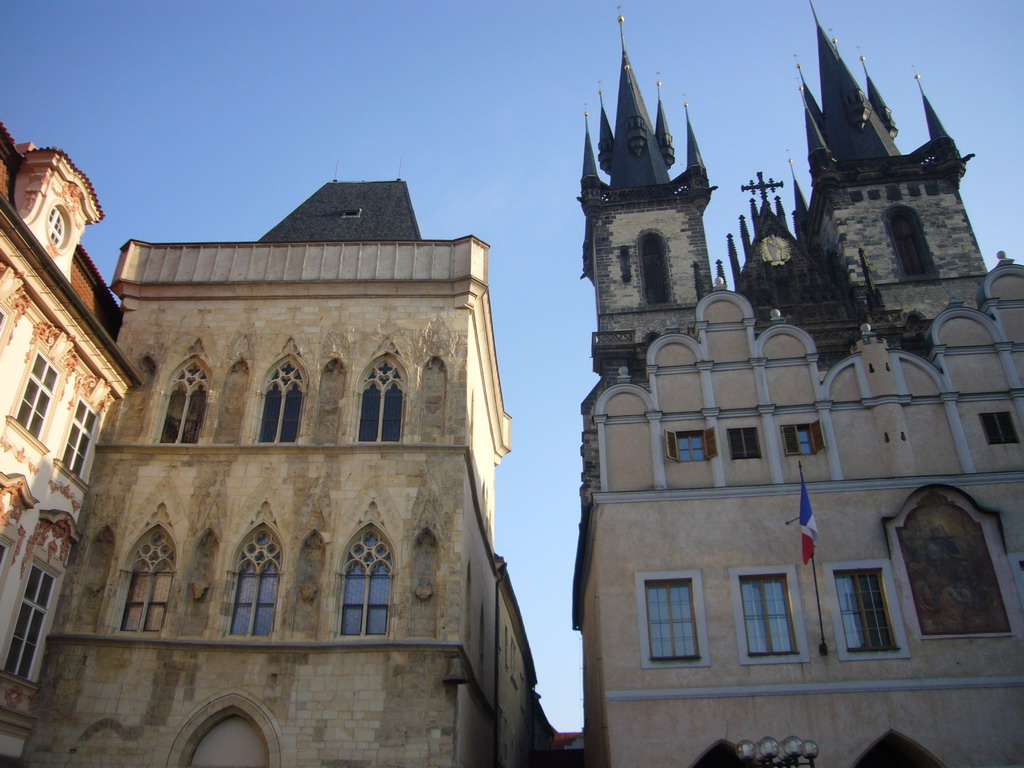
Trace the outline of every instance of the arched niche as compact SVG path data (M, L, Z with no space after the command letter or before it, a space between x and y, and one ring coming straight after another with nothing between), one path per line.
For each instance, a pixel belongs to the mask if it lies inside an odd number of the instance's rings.
M282 768L280 740L280 730L270 713L254 701L238 693L231 693L211 699L192 714L180 729L169 752L166 764L168 768ZM237 750L234 755L224 756L224 748L233 744ZM256 758L258 762L252 763L238 762L242 759ZM201 760L220 760L220 762L195 762Z
M897 733L891 731L870 746L854 765L854 768L944 768L944 764L915 742Z
M220 412L214 439L216 443L225 444L237 444L240 438L242 418L245 404L249 377L249 365L244 359L239 359L232 364L226 377L224 386Z

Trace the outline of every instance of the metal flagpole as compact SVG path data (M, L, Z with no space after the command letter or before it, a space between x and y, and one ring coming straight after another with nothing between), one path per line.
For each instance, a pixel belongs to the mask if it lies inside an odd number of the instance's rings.
M810 558L812 569L817 607L819 622L820 637L819 650L820 655L824 656L828 655L828 648L824 639L823 624L818 583L814 555L812 554Z

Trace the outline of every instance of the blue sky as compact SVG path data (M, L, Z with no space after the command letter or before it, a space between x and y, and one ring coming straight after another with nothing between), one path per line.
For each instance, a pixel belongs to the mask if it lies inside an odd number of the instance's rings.
M16 140L64 148L92 181L107 216L87 232L84 244L109 281L122 243L131 238L157 242L256 240L337 172L338 180L407 179L424 238L450 239L472 233L491 244L491 287L505 404L513 419L513 451L498 470L496 550L506 558L528 629L547 717L562 731L582 727L580 642L570 623L571 580L579 512L579 403L595 383L589 360L590 333L595 327L592 287L580 279L583 220L578 203L585 103L595 132L599 79L614 110L620 50L616 3L570 0L507 2L243 2L182 0L173 3L14 0L3 8L8 75L0 117ZM653 114L658 79L680 158L685 154L685 99L715 192L705 217L711 259L726 259L724 243L749 199L738 189L759 171L786 182L782 198L791 209L790 156L805 194L810 194L796 61L818 94L814 23L805 0L731 0L714 4L687 0L635 0L622 7L630 59ZM926 141L927 133L912 66L961 154L976 153L960 189L988 264L999 249L1018 259L1022 123L1020 34L1024 27L1024 4L1016 0L877 0L816 0L817 13L857 77L860 54L896 118L900 150L908 153Z

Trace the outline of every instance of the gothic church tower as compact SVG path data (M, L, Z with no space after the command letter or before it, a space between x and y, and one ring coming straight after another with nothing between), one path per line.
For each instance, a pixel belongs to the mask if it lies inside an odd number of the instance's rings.
M602 102L597 164L594 156L588 127L585 142L580 201L587 220L582 272L595 286L598 322L593 348L595 372L613 372L622 364L639 371L646 337L693 322L693 309L700 297L712 287L702 215L714 188L708 186L707 173L688 117L685 166L678 176L671 178L668 170L675 164L675 149L659 95L656 123L652 124L628 56L623 38L614 133ZM598 165L611 179L606 183L598 176Z

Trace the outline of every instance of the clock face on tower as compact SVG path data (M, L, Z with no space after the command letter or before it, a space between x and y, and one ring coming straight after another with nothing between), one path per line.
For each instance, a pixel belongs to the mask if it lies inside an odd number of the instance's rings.
M774 266L778 266L787 262L791 256L791 244L783 237L776 235L769 235L759 242L756 248L760 257L764 262Z

